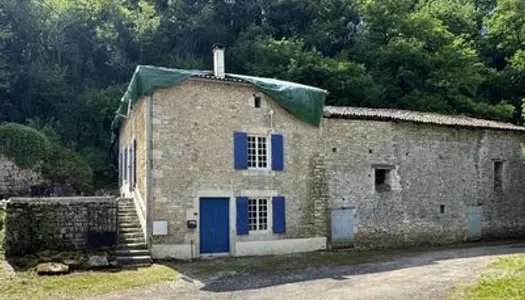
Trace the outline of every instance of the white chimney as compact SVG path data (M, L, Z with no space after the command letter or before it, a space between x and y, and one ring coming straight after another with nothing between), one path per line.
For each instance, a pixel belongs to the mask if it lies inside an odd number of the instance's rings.
M224 45L220 44L214 44L212 49L214 58L214 73L215 77L221 78L225 78L225 70L224 49Z

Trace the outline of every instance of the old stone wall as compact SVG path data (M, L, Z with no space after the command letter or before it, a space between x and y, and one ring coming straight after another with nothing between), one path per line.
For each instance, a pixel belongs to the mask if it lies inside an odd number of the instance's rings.
M199 209L199 197L212 196L222 196L230 199L231 241L264 241L315 236L317 232L313 227L313 214L322 214L322 209L311 202L312 177L311 162L319 147L321 129L306 123L286 112L282 107L250 85L201 79L189 79L171 88L158 90L152 95L153 106L152 133L153 145L153 192L152 215L154 220L168 220L168 235L154 237L154 244L186 244L195 243L197 250L199 239L198 230L187 229L186 220L198 219ZM270 231L263 234L238 236L235 231L235 196L253 196L270 197L278 194L286 197L286 234L274 234ZM233 133L238 131L269 136L272 131L283 135L285 164L284 171L261 170L235 170L233 164ZM258 94L262 100L261 108L254 108L253 94Z
M166 246L163 251L186 252L198 256L199 242L199 227L190 230L185 222L199 219L199 198L204 197L230 198L230 249L235 249L234 243L260 242L330 236L332 210L342 208L355 210L354 245L359 248L401 247L424 244L444 244L465 241L469 236L469 209L482 206L481 230L484 238L518 237L525 234L525 203L521 197L525 167L521 147L525 135L516 132L410 123L367 120L324 119L320 127L311 126L288 113L278 104L248 84L193 78L172 87L157 90L152 97L140 100L133 115L125 121L120 141L126 144L135 133L143 130L134 116L145 114L139 103L152 105L152 196L151 211L152 221L167 222L167 233L152 236L152 244ZM236 196L271 197L276 195L286 196L286 234L268 232L238 236L235 231ZM238 131L267 137L273 132L283 134L285 171L259 170L235 170L233 166L233 133ZM502 164L500 187L495 187L495 162ZM260 109L253 106L254 93L262 98ZM376 179L382 176L388 184L378 186ZM139 175L139 180L147 177Z
M146 230L146 215L147 207L146 203L147 195L147 168L146 164L147 154L146 125L148 118L148 107L147 102L149 98L143 97L136 102L127 119L124 120L121 126L119 140L119 158L121 153L135 141L136 143L136 185L130 188L130 182L125 178L121 178L120 187L121 196L133 198L137 211L140 223L145 234ZM131 159L128 151L128 167L126 171L128 178L133 169L129 161ZM122 167L118 169L122 171Z
M13 198L8 201L6 211L4 248L7 254L15 256L46 250L71 250L114 246L117 240L117 203L115 199L110 197L75 197L71 198Z
M41 174L31 169L23 169L18 167L14 162L3 155L0 154L0 200L5 196L17 195L30 193L31 187L42 183L43 181Z
M324 151L327 156L329 175L330 205L332 209L347 206L356 207L356 223L354 245L359 248L370 248L393 247L426 244L442 244L466 241L468 233L468 208L481 206L483 211L482 226L482 237L517 237L525 234L525 208L521 194L524 187L525 166L520 144L524 137L521 133L417 124L358 120L324 119ZM376 168L389 168L390 190L378 190L375 184ZM503 161L503 193L494 193L494 161Z

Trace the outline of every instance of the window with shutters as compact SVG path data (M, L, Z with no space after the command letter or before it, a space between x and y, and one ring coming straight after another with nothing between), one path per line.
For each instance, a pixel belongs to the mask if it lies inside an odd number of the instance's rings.
M268 139L266 136L248 135L247 151L248 157L248 168L253 169L268 169Z
M269 220L271 219L269 215L272 211L269 209L270 203L270 198L248 198L248 227L250 232L261 231L267 231L270 229Z

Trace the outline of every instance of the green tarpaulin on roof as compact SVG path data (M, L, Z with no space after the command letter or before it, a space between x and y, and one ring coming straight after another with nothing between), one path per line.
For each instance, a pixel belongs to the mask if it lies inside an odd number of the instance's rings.
M261 91L271 97L286 110L295 116L310 124L317 126L319 125L322 117L324 103L327 92L318 88L290 82L267 78L262 78L242 75L230 74L225 74L229 77L243 80L253 85ZM157 88L164 88L175 85L193 76L204 75L214 75L209 71L193 70L171 69L159 67L147 66L138 66L122 99L121 104L113 121L112 128L114 132L120 127L122 120L126 115L129 105L134 103L142 96L151 96Z

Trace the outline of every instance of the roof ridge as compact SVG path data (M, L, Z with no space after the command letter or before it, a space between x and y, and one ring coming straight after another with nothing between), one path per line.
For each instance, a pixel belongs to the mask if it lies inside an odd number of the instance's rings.
M341 106L324 106L323 115L326 118L368 119L371 120L394 120L418 123L434 124L439 125L497 129L502 130L525 131L525 127L519 126L509 123L491 120L475 118L463 115L449 115L432 112L427 112L386 108L373 108L363 107Z

